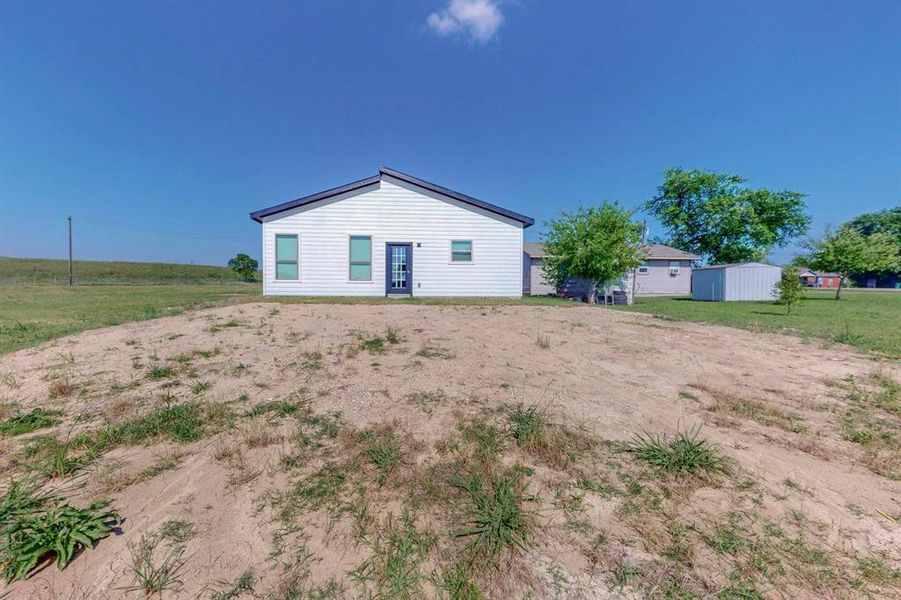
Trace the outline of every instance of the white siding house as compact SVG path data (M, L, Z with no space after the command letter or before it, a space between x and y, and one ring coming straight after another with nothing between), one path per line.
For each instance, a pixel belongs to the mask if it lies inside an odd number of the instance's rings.
M777 282L782 278L782 267L758 263L738 263L734 264L717 265L695 268L692 275L692 299L707 301L750 301L773 300L775 296L774 289Z
M688 296L691 292L691 285L693 261L698 260L699 256L660 244L649 244L647 250L645 262L636 270L637 274L635 288L635 296ZM544 276L541 265L547 254L543 243L528 243L524 246L530 265L527 275L528 283L525 293L533 295L556 295L580 297L586 293L584 284L577 281L571 281L558 290L551 285ZM631 294L632 285L631 274L627 275L617 286Z
M263 295L358 296L520 297L523 289L523 229L534 223L530 218L382 166L376 176L252 213L251 217L262 224Z

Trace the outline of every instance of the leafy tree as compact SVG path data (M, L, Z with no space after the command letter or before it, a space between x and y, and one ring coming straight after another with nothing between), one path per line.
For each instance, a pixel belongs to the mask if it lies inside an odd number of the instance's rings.
M787 306L787 314L791 314L793 307L800 304L802 300L804 292L804 287L800 279L798 270L792 266L783 267L783 272L781 280L775 285L777 298L776 303Z
M861 215L846 223L845 226L855 229L865 236L869 236L875 233L887 233L893 236L897 244L901 247L901 206Z
M239 275L244 281L253 281L257 270L258 270L258 261L243 253L239 253L233 258L228 261L228 268Z
M742 185L746 180L740 176L699 170L686 171L680 168L671 168L665 172L664 181L655 197L645 206L667 230L669 238L667 242L675 247L701 255L711 264L763 260L771 249L783 246L807 230L810 220L805 211L804 195L798 192L747 188Z
M642 225L631 220L632 213L615 204L605 203L599 207L580 208L576 213L564 213L557 219L547 223L548 230L544 237L547 256L543 261L543 268L546 278L559 287L569 278L584 279L588 284L588 301L594 303L596 287L619 279L643 262L644 252L641 246Z
M875 233L867 237L862 234L856 229L846 226L833 233L828 232L822 240L809 242L810 254L806 262L812 269L835 272L840 275L840 284L836 291L835 299L839 300L842 287L849 274L870 271L880 271L898 269L901 262L895 241L889 233Z

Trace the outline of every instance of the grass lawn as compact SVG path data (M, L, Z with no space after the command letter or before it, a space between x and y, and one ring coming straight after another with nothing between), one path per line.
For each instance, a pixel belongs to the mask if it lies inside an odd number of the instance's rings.
M72 264L76 283L87 284L101 283L106 284L214 283L224 283L237 282L240 278L225 266L191 265L187 264L127 262L119 261L87 261L77 260ZM0 256L0 285L21 285L51 283L62 284L67 281L68 265L66 260L48 259L14 258Z
M136 285L63 286L0 286L0 354L35 345L67 335L95 328L117 325L127 322L180 314L189 308L199 305L221 303L237 297L258 296L261 288L254 284L231 283L225 284Z
M617 309L655 314L663 318L711 323L759 331L785 333L843 343L882 353L894 358L901 357L901 293L843 290L841 300L834 301L834 291L807 290L804 302L793 310L793 315L786 315L785 307L768 302L694 302L687 298L639 298L635 305Z

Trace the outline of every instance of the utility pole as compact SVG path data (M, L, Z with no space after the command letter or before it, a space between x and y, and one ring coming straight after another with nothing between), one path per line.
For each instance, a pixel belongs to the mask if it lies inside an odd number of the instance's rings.
M637 286L637 279L638 269L637 267L633 269L631 301L630 303L634 303ZM641 244L644 248L646 241L647 229L645 219L642 222L642 239Z
M67 215L68 229L68 285L71 286L73 285L73 272L72 249L72 219L71 215Z

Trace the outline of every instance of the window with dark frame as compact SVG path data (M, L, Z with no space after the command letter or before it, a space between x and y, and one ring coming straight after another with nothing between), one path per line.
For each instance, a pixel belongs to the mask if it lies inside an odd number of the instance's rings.
M275 239L275 253L276 265L275 280L299 280L299 249L298 236L295 234L276 234Z
M451 262L472 262L473 253L472 252L472 240L453 240L451 243Z
M349 243L349 277L350 281L372 281L372 265L371 236L351 236Z

